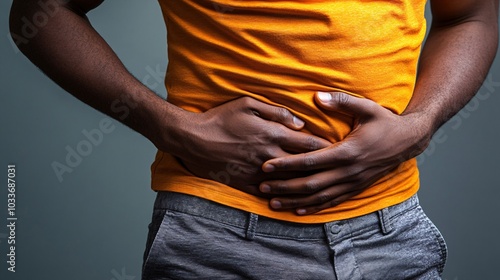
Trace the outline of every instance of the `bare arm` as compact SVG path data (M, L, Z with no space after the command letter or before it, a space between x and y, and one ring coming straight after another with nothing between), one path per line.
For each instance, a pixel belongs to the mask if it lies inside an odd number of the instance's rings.
M286 151L304 152L328 146L329 142L320 138L296 131L303 127L304 123L293 116L288 110L256 101L247 97L234 100L200 114L185 111L163 100L142 84L130 74L110 47L94 29L84 14L99 6L103 0L61 0L49 2L57 4L45 26L41 27L36 35L21 41L17 37L23 34L23 18L32 19L35 14L43 11L37 0L14 0L10 16L11 33L23 53L52 79L67 91L88 105L122 122L151 140L159 149L178 157L191 172L200 177L216 180L247 192L262 195L255 186L265 179L275 177L263 173L259 168L264 161L275 157L289 155ZM230 178L220 178L216 174L230 167L233 171ZM122 110L117 110L117 102L123 102L128 108L129 113L125 115ZM251 150L241 148L251 146ZM287 178L297 174L290 173Z
M496 52L498 41L498 0L432 0L433 21L430 33L421 56L416 86L412 100L404 113L400 117L372 101L340 93L323 93L316 96L317 105L325 110L342 111L355 116L357 123L352 132L343 140L325 149L308 153L270 160L262 166L268 172L288 170L326 170L305 178L282 181L265 181L260 187L261 191L282 196L271 201L271 207L278 209L296 209L298 214L310 214L326 208L335 206L360 193L395 168L403 161L415 157L425 150L432 136L438 128L461 109L476 93L488 72ZM298 194L310 194L299 198L291 196Z
M433 19L431 28L419 62L419 72L414 95L404 114L408 115L412 114L422 119L418 122L423 129L422 134L428 141L438 128L464 107L477 92L485 78L496 54L498 43L498 0L489 0L485 1L469 0L456 1L450 0L432 0L431 5Z
M146 87L130 74L114 52L98 33L93 28L84 14L101 4L104 0L76 0L74 1L49 1L57 4L47 22L32 38L25 38L21 41L17 38L19 48L28 58L60 86L85 103L96 109L117 119L145 136L161 149L169 150L169 145L162 144L156 131L172 129L169 125L177 122L176 118L180 117L179 109L167 103ZM22 18L32 19L34 14L43 11L37 0L15 0L12 6L10 18L11 33L17 36L23 36L23 23ZM129 108L129 113L125 116L122 111L115 108L119 101ZM161 119L168 119L168 122L157 122Z

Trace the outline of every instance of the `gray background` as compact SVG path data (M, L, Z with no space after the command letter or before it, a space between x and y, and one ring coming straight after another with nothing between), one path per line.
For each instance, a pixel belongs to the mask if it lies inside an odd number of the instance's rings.
M101 144L93 146L92 151L71 173L65 173L61 183L50 166L55 160L64 164L67 146L74 148L86 138L81 131L99 128L99 122L106 117L76 100L53 83L16 50L9 39L7 19L11 1L0 2L0 79L1 83L0 106L0 182L4 182L0 189L0 279L139 279L142 255L154 196L149 184L150 177L149 168L155 153L154 145L114 120L114 132L105 134ZM500 149L497 145L500 132L497 109L500 99L500 61L497 57L489 81L481 90L477 98L456 117L442 128L429 149L419 159L422 183L420 194L421 204L446 237L450 253L444 279L498 279L497 269L500 264L500 220L497 215L500 211L500 182L499 171ZM141 80L150 77L149 84L160 95L165 95L162 82L150 74L152 68L166 69L165 31L160 9L156 1L107 0L103 6L90 14L93 24L108 41L133 74ZM7 251L6 235L7 163L17 165L17 252L16 273L7 273L6 257Z

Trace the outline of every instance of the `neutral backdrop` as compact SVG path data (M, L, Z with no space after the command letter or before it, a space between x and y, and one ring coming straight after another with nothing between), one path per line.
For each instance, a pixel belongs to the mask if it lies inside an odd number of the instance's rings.
M94 145L73 169L58 179L52 167L53 162L64 163L68 150L75 149L87 139L83 132L99 128L99 123L107 120L106 116L81 103L58 87L26 59L15 47L8 34L8 12L12 1L0 1L0 133L0 237L0 279L81 279L128 280L139 279L143 252L154 196L150 188L150 167L155 151L154 146L141 136L113 120L114 131L103 133L102 141ZM499 279L497 270L500 263L500 202L500 150L499 144L500 128L498 110L500 103L500 60L497 58L487 81L475 99L453 119L440 130L429 148L419 159L422 184L420 194L421 203L428 214L441 230L449 247L449 257L445 272L445 279ZM90 13L92 23L111 45L133 74L162 96L166 94L160 77L166 68L166 31L157 1L108 0L98 9ZM16 164L17 182L16 273L7 272L7 202L7 164Z

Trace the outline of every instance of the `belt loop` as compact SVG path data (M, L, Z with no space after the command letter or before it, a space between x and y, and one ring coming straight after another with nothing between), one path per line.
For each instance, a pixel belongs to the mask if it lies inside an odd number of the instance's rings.
M382 232L384 235L390 233L392 230L393 229L389 218L389 210L388 208L384 208L384 209L377 211L379 218L381 228Z
M258 215L257 215L253 213L249 213L249 217L247 226L246 235L246 239L251 240L253 240L255 235L256 229L257 229Z

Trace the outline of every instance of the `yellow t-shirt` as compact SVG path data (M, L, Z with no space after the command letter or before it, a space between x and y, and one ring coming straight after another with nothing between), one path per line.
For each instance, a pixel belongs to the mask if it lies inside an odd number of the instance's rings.
M352 129L352 119L340 114L320 110L312 99L316 91L340 91L370 99L398 114L402 113L411 99L415 84L417 63L426 29L424 14L425 0L200 0L159 0L167 27L169 63L165 79L169 102L191 112L202 112L226 102L244 96L248 96L272 105L283 106L306 122L305 131L335 142L342 140ZM363 215L401 202L415 194L420 186L415 158L403 163L398 169L384 177L362 193L338 206L307 216L298 216L292 211L272 211L268 205L268 200L247 194L215 181L196 177L180 165L175 157L159 151L152 166L152 188L157 191L171 191L185 193L272 218L302 223L320 223Z

